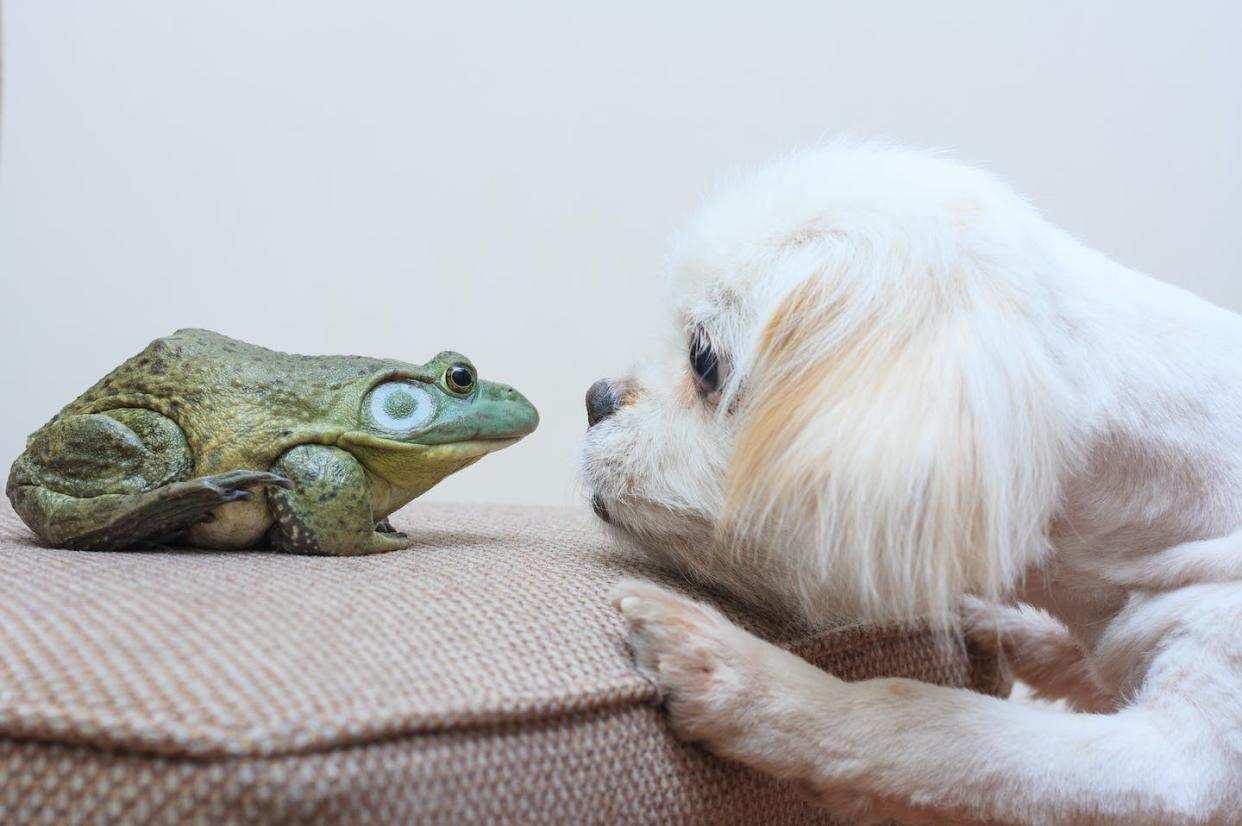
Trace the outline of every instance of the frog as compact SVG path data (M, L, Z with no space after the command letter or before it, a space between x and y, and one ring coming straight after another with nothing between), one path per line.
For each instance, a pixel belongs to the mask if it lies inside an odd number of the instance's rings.
M157 339L101 379L30 436L10 471L5 490L19 518L45 543L71 550L115 551L179 545L206 550L268 549L309 555L354 556L400 550L415 544L410 535L394 529L387 517L452 474L534 432L540 419L536 408L514 387L480 379L473 363L459 352L443 351L424 364L357 356L309 356L277 352L204 329L183 329Z

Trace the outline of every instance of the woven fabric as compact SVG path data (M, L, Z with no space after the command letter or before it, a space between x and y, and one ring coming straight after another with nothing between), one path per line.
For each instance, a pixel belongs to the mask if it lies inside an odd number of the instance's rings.
M0 823L125 822L169 823L387 822L816 822L821 818L779 784L674 741L663 725L654 690L631 666L621 623L604 596L614 581L632 575L658 577L613 548L588 514L569 509L415 505L393 520L420 540L412 550L361 558L316 558L252 552L72 552L38 546L6 504L0 507ZM745 624L847 679L893 674L956 686L991 688L994 667L953 653L918 629L842 629L810 635L799 627L748 617Z

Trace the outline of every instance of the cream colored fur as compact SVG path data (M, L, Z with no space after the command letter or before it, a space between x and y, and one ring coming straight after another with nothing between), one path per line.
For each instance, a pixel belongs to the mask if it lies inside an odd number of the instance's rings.
M1067 699L1076 714L897 680L845 684L733 627L713 611L647 585L629 582L616 592L640 664L665 691L674 727L723 754L797 782L823 803L862 819L1037 823L1242 823L1242 319L1180 290L1124 268L1055 229L1007 187L984 172L928 154L876 145L837 143L784 160L717 194L681 239L670 262L676 317L666 353L614 382L621 406L587 432L583 476L617 532L657 560L755 602L777 602L815 622L928 617L963 627L976 641L997 646L1041 695ZM698 386L687 353L696 336L709 341L722 366L719 388Z

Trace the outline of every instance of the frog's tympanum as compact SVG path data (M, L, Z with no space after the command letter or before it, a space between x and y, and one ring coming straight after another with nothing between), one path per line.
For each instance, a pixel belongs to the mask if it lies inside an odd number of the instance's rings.
M462 355L444 351L425 365L352 356L298 356L275 352L202 330L183 330L155 341L97 383L32 436L11 470L6 492L23 521L47 543L78 549L121 549L175 543L218 549L265 547L306 554L361 555L409 547L411 538L393 531L384 518L453 473L533 432L539 420L536 410L519 392L505 385L479 380L474 366Z

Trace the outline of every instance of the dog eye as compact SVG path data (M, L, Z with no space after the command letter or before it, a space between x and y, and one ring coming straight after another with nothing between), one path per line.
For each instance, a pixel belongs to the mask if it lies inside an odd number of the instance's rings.
M712 393L719 389L719 364L718 359L710 344L702 335L695 337L690 348L690 364L696 379L705 392Z

